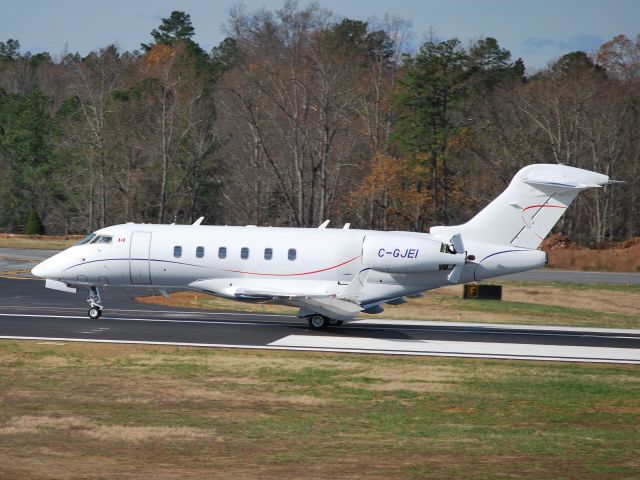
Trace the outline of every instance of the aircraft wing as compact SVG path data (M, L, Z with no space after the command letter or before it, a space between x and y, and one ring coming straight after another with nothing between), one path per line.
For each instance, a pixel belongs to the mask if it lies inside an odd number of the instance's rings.
M283 280L276 281L272 280L267 283L258 282L254 279L204 279L189 284L189 288L225 297L241 300L273 300L301 308L300 316L312 313L319 313L329 317L344 320L352 319L364 308L354 299L338 298L337 295L344 286L339 286L336 282Z
M335 296L338 292L338 286L336 282L318 281L274 280L263 282L253 279L223 279L216 278L200 280L188 284L190 288L230 298L247 299L269 299L278 300L294 298L319 298Z
M313 290L315 289L303 290L297 289L297 290L285 288L281 289L271 287L257 286L240 287L236 290L234 295L239 298L259 298L280 299L303 298L320 298L330 296L326 293L318 293Z
M241 299L254 299L277 300L284 301L288 304L296 306L301 309L297 316L303 316L313 313L319 313L328 317L340 320L351 320L364 308L353 301L342 299L327 293L323 294L312 291L304 293L300 291L279 290L275 288L254 288L239 288L236 292L235 297Z

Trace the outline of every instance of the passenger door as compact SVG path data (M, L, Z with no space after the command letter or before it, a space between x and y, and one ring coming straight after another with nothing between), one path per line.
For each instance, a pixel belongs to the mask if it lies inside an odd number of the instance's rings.
M132 284L151 284L150 271L150 256L151 232L133 232L130 245L130 276Z

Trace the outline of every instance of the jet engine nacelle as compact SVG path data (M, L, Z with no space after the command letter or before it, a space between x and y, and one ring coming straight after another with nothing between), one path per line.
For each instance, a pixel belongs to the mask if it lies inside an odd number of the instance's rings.
M451 269L456 265L465 265L465 253L451 253L450 246L439 241L410 235L390 235L368 235L363 242L363 259L364 265L378 271L393 273L416 273Z

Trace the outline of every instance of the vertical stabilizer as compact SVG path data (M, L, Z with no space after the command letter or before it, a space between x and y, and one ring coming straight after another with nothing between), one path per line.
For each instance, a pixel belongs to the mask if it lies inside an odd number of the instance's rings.
M535 164L523 168L515 176L505 191L468 222L459 226L443 227L431 227L430 234L448 236L459 233L467 240L500 245L510 245L518 247L534 249L538 247L580 191L605 185L610 181L608 176L594 172L569 166L552 164Z

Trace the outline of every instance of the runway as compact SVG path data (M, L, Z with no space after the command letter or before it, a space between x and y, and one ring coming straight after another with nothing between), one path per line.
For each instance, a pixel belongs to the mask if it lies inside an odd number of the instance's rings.
M388 320L362 321L320 332L310 330L304 320L289 316L232 312L206 312L186 309L160 308L135 302L131 297L140 291L108 290L104 293L105 313L99 320L88 320L83 294L67 294L45 289L42 281L0 278L0 339L27 339L61 342L80 341L87 342L132 343L188 346L385 354L573 361L640 364L640 330L587 329L431 322L401 322Z

